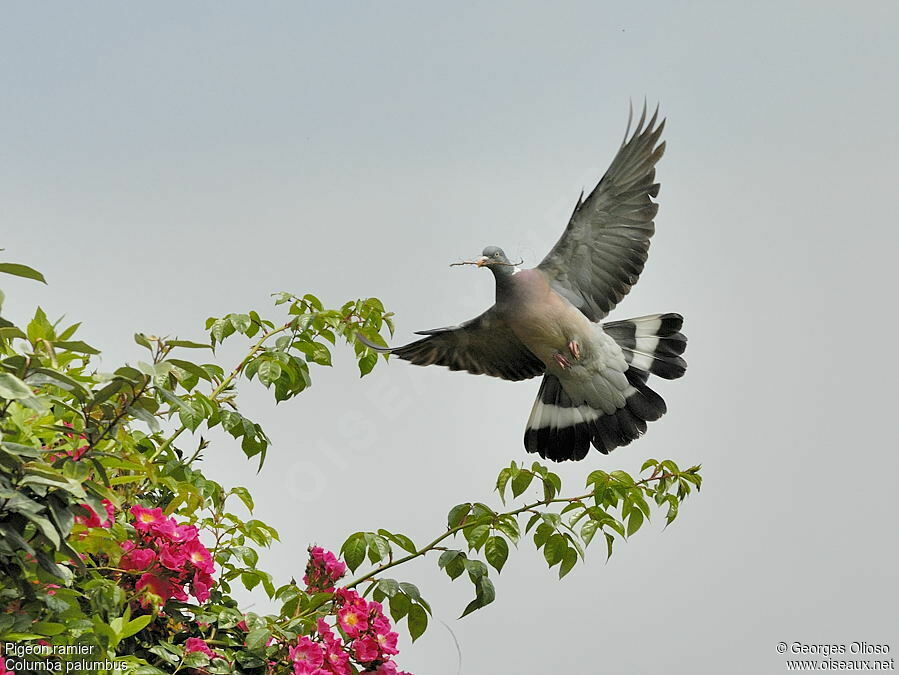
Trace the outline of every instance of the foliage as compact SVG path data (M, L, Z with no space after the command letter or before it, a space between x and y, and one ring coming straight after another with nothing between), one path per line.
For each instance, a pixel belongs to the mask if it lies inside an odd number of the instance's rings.
M685 496L701 484L697 466L682 472L673 462L650 460L643 466L648 475L638 480L621 471L590 473L585 495L561 497L561 479L540 464L503 468L496 484L500 498L520 499L529 488L539 487L543 498L500 512L480 502L459 504L450 511L445 531L420 548L408 536L383 530L351 534L340 551L343 561L323 549L312 548L302 584L279 585L258 566L258 549L278 540L278 532L260 520L234 514L238 502L252 515L254 501L245 487L226 488L205 477L199 467L208 443L201 433L220 425L262 469L271 442L262 428L238 409L236 385L240 379L255 380L273 392L276 401L288 400L310 387L313 367L332 365L331 348L341 341L351 345L362 376L377 364L377 355L354 339L357 334L382 345L381 328L392 330L391 315L376 298L347 302L338 309L326 309L315 296L275 295L280 319L263 318L256 310L207 319L208 340L199 341L135 334L135 342L147 351L146 359L105 374L91 367L98 350L75 337L79 324L52 323L39 307L24 328L0 319L0 643L39 644L70 672L100 672L123 667L140 674L194 672L395 673L396 637L389 618L404 623L414 641L426 630L432 610L415 585L386 576L387 571L435 551L438 564L453 580L467 573L475 594L462 616L493 602L496 592L487 570L501 571L512 546L528 534L560 577L570 572L596 534L602 532L610 556L614 540L632 536L651 515L651 504L667 508L666 521L673 521ZM231 594L235 582L249 590L260 589L282 607L276 615L263 616L241 611ZM238 335L249 341L247 352L229 371L211 360L218 346ZM0 263L0 271L44 282L39 272L23 265ZM7 666L21 656L7 653ZM345 580L347 568L360 576Z

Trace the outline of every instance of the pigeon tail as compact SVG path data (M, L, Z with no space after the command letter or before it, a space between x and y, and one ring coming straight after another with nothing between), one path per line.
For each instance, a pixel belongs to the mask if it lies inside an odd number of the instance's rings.
M618 343L630 368L639 370L647 374L653 374L665 379L676 379L684 375L687 363L680 356L686 349L687 338L680 332L684 318L678 313L663 313L602 324L602 329Z
M686 363L680 356L686 348L686 337L679 332L683 321L679 314L668 313L603 324L602 328L621 348L628 365L624 375L627 381L621 406L604 411L566 393L563 382L553 374L545 374L528 422L524 440L527 451L556 462L585 459L591 445L604 454L632 442L646 431L647 423L659 419L667 410L664 400L646 384L649 375L654 374L665 379L676 379L684 374Z

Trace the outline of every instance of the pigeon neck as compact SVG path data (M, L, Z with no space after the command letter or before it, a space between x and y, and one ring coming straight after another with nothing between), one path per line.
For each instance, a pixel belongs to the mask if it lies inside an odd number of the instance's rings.
M517 269L507 265L494 265L489 268L494 275L496 286L496 294L498 300L505 295L508 295L512 287L512 279Z

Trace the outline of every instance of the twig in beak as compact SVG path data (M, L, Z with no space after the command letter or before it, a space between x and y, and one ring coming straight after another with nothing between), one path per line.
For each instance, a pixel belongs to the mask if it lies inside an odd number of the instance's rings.
M465 265L486 266L509 266L516 267L523 264L523 259L516 263L514 262L485 261L463 261L449 264L449 266L461 266Z

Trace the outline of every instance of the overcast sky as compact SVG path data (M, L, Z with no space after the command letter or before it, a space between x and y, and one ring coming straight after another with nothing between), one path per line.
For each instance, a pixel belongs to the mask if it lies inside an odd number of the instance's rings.
M331 304L375 294L397 315L398 337L473 317L493 301L491 274L447 265L494 243L533 266L558 238L577 195L600 177L622 139L629 100L659 102L668 120L657 231L644 275L611 318L674 310L685 315L687 376L657 385L670 410L637 444L559 469L573 492L592 468L636 470L650 456L703 464L706 484L668 531L657 518L606 562L600 546L561 583L526 541L496 580L497 603L458 622L471 591L466 581L451 582L427 560L397 574L420 585L440 620L415 646L404 645L399 663L419 675L451 675L459 671L455 634L465 675L559 672L660 673L783 673L776 643L890 643L895 657L897 644L896 411L896 260L898 9L894 2L719 3L368 3L5 3L0 24L0 241L5 259L40 267L51 285L5 279L6 314L20 320L37 305L84 322L82 338L104 348L106 367L142 358L133 331L200 338L206 316L268 308L270 291L314 292ZM280 582L301 574L309 542L335 548L354 530L387 527L426 542L441 531L448 507L465 500L490 500L497 471L512 460L529 461L520 440L538 382L511 383L391 361L360 382L349 350L342 349L332 370L316 369L314 388L276 409L258 385L244 386L246 413L261 420L275 443L260 477L233 443L213 445L204 469L215 479L253 489L258 517L279 528L284 543L261 557Z

